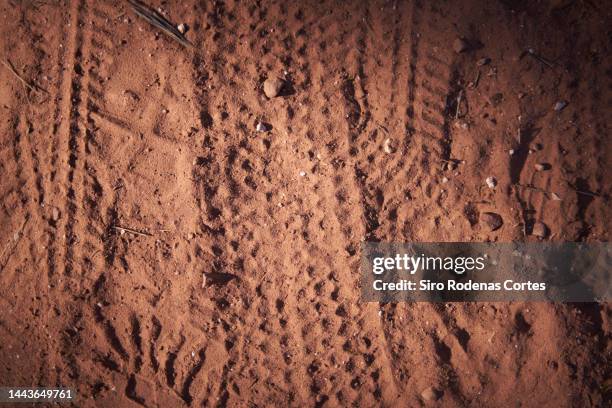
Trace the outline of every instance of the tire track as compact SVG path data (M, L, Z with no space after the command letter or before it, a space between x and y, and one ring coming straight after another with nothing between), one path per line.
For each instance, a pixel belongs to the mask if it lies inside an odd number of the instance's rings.
M185 383L181 386L177 381L174 363L185 342L183 334L179 332L180 342L171 346L172 338L161 339L165 332L153 309L160 296L159 292L152 294L148 312L141 316L132 311L128 321L120 320L123 312L112 305L116 292L110 285L117 284L123 287L130 282L124 278L114 279L106 274L108 270L117 270L117 262L125 274L132 273L125 252L130 241L120 237L115 228L120 222L121 214L120 202L125 199L125 190L131 186L130 181L120 178L112 182L109 168L115 164L115 144L103 145L115 135L125 135L129 138L139 135L139 125L128 123L107 98L109 91L109 74L115 67L116 52L114 48L112 32L105 27L115 23L116 9L106 4L88 2L83 52L87 67L81 86L85 94L79 110L80 135L81 173L79 200L87 221L81 228L83 252L74 258L82 270L81 279L84 292L93 294L93 310L85 313L93 313L95 324L87 333L98 347L93 359L84 362L84 366L103 367L108 371L91 379L100 393L114 387L123 389L123 396L139 405L152 406L168 403L176 404L190 398L190 384ZM126 171L131 172L137 157L133 156ZM162 350L167 347L167 352L161 353L158 343L164 339ZM95 340L98 335L104 339L105 344ZM156 271L160 267L153 262L151 269ZM192 382L197 371L187 377ZM129 309L138 309L130 304ZM143 154L141 148L136 154Z
M67 202L65 206L66 222L64 226L66 243L63 264L63 274L70 278L74 272L75 248L79 243L77 214L79 210L79 199L80 189L74 186L80 184L82 165L81 161L82 153L82 135L83 101L82 88L85 71L81 64L87 39L82 28L86 20L87 6L85 1L71 2L71 12L74 16L71 23L74 31L71 41L71 48L73 52L73 58L69 60L73 72L70 80L69 91L70 106L64 108L68 118L67 140L63 140L67 145L68 156L66 160L68 167L65 177Z
M261 225L271 221L269 217L274 207L270 201L272 182L267 174L270 163L268 147L249 142L253 117L263 110L259 102L247 95L241 95L229 87L225 93L200 92L199 101L202 117L208 117L216 111L245 112L233 120L240 124L235 130L222 121L204 129L206 135L203 152L194 170L195 188L202 212L201 228L205 236L209 236L212 244L206 248L205 263L215 273L231 273L238 277L235 285L239 295L213 285L209 289L218 310L217 317L227 356L215 365L222 368L218 384L207 393L192 396L195 400L221 405L241 400L240 390L254 386L248 372L254 359L261 359L260 364L269 367L269 377L254 379L269 390L268 402L276 395L279 401L283 394L290 400L304 400L286 388L291 358L296 349L289 346L288 336L281 334L273 341L264 334L269 332L286 333L293 325L287 316L278 316L282 311L283 287L273 279L266 278L266 271L288 267L286 275L291 276L290 262L286 258L260 260L257 254L266 247L282 245L277 236L261 232ZM206 60L196 57L193 62L196 73L195 83L202 89L224 88L226 66L239 67L234 53L241 45L233 38L221 38L216 41L197 42L198 48L207 50L210 54ZM265 13L272 12L264 7L260 9L226 8L218 3L209 13L210 25L240 32L243 28L235 24L237 15L249 22L248 26L255 30ZM255 72L244 72L238 89L248 89ZM252 203L254 211L245 211L240 208L246 202ZM210 71L217 73L220 82L208 80ZM287 368L284 373L275 368L281 360ZM251 254L244 258L237 256L238 244L243 253ZM259 313L245 313L237 309L241 307ZM259 350L252 347L259 341ZM256 185L254 175L260 175ZM200 307L207 307L207 302L202 302ZM253 270L252 274L244 274L248 270ZM253 298L252 292L260 295Z
M50 89L50 93L39 91L26 96L28 101L19 120L20 128L16 146L16 157L19 161L19 173L27 174L24 185L32 196L26 200L30 209L28 218L34 226L27 235L29 242L29 253L33 263L41 266L42 276L36 280L35 295L45 318L45 323L40 324L42 341L47 347L40 358L48 362L40 367L39 384L54 384L51 368L58 358L54 342L57 337L48 327L58 309L50 307L56 304L55 288L55 255L57 250L55 228L60 211L52 205L54 193L52 179L55 172L54 154L57 125L60 98L58 89ZM63 41L66 35L62 28L57 27L57 31L47 32L48 21L42 13L44 8L53 16L57 17L63 12L51 6L39 5L31 5L21 8L21 24L27 38L31 38L33 59L29 75L38 81L58 77L58 83L62 82L61 56L48 61L46 57L49 49L56 49L61 45L53 40ZM50 142L46 136L47 132L53 135Z
M351 127L366 127L370 114L367 105L364 109L355 101L347 111L333 109L329 102L338 99L355 80L347 73L328 73L324 67L334 58L349 59L356 48L364 42L363 34L359 36L360 16L344 22L344 30L336 26L339 16L348 10L337 9L332 12L323 8L320 15L311 16L316 25L308 20L303 22L304 30L311 26L321 35L320 48L307 49L298 60L300 72L309 95L314 95L298 105L308 106L306 110L296 109L291 126L293 133L307 135L300 150L307 151L314 164L312 175L316 197L302 198L304 207L313 209L306 226L308 238L304 244L309 249L308 256L302 261L310 279L303 279L293 314L302 315L308 302L329 297L330 301L317 301L315 305L320 316L327 316L320 323L307 321L300 323L307 356L313 356L307 372L311 382L311 392L315 404L335 403L346 404L350 401L360 401L367 404L387 399L395 393L382 356L382 367L374 358L376 347L371 344L376 335L368 323L354 324L367 314L357 303L358 292L352 287L345 292L341 283L356 282L357 276L350 272L357 269L358 240L363 234L362 216L350 216L360 199L354 192L359 191L354 178L352 158L358 151L351 149ZM314 129L308 129L311 123L310 112L321 113L325 119ZM333 208L332 215L315 209L318 208ZM348 374L339 378L334 374L344 369ZM343 44L342 48L325 46L334 43ZM335 90L327 91L329 83L335 83ZM334 38L337 32L345 32L344 37ZM298 41L295 47L300 49L305 46ZM299 8L289 14L300 15ZM309 124L302 128L299 123ZM356 68L355 73L364 71Z
M351 130L351 141L358 152L354 173L360 185L366 217L366 239L372 241L411 241L415 239L405 227L411 225L416 214L410 200L414 193L409 186L425 185L425 194L431 199L444 160L448 160L450 153L450 138L447 114L447 100L452 97L451 90L453 66L452 57L440 50L438 45L424 43L424 21L435 30L435 10L414 1L412 4L394 4L395 24L372 22L366 25L366 32L365 43L357 60L361 80L356 93L354 84L345 85L344 93ZM371 316L370 321L378 321L384 334L380 348L386 352L390 366L390 377L397 388L394 399L407 389L416 361L400 358L403 348L412 340L402 335L397 338L397 326L406 316L397 305L380 305L380 317ZM362 123L349 112L357 110L356 106L371 112ZM383 27L396 26L395 33L385 33ZM409 61L399 61L397 55L410 55ZM397 40L405 35L401 28L407 31L406 44ZM402 110L387 107L401 103ZM387 75L380 67L389 67L390 71ZM372 13L366 13L365 21L369 21ZM399 90L389 95L388 89ZM360 103L361 95L366 100Z

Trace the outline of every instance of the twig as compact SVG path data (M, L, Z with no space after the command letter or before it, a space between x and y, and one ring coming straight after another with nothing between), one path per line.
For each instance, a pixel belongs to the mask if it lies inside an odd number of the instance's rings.
M166 34L184 46L189 47L194 47L175 26L159 13L138 0L128 0L132 8L137 15L144 19L152 25L162 30Z
M478 69L477 73L474 80L468 84L468 87L472 89L474 89L478 86L481 75L480 69Z
M459 118L460 108L461 103L463 94L463 89L461 89L457 97L457 104L456 108L455 119L457 119Z
M599 194L593 193L585 191L577 190L575 188L574 192L575 191L579 194L585 195L593 197L599 198L603 197Z
M33 91L41 91L47 94L49 93L44 89L36 85L37 84L32 85L21 76L19 74L14 67L10 60L6 59L6 60L2 61L3 65L9 69L17 79L19 79L24 86Z
M439 161L448 163L459 164L465 164L466 162L465 160L461 159L444 159L440 158Z
M559 195L551 191L545 190L541 188L536 187L529 185L516 184L517 186L528 189L540 192L545 194L545 196L550 197L550 199L557 201L562 201L562 200L559 196Z
M142 236L152 236L152 234L145 232L140 231L130 228L125 227L113 226L114 229L124 233L127 232Z
M549 67L549 68L553 68L553 63L537 54L535 52L532 48L527 49L527 53L537 60Z
M26 215L26 217L22 224L14 233L12 242L13 250L21 238L22 236L22 232L26 225L29 220L29 216ZM1 255L0 256L0 262L2 262L2 265L0 265L0 270L2 270L8 261L8 259L4 260L5 255L10 245L10 241L4 248Z

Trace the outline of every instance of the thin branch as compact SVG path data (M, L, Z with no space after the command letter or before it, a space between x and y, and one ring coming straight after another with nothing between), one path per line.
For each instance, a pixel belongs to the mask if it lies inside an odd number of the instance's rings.
M17 79L19 79L22 84L29 89L35 92L39 91L43 92L47 94L49 92L35 84L31 84L22 77L16 70L10 60L6 59L7 60L1 61L5 67L10 70Z

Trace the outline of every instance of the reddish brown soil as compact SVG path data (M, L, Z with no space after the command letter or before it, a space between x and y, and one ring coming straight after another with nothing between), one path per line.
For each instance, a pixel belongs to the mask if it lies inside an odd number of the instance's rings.
M607 241L610 227L610 3L597 1L319 2L151 1L174 23L186 23L193 49L185 48L135 15L127 4L115 1L1 1L0 54L34 90L28 88L5 66L0 66L0 309L0 385L65 385L77 389L80 406L422 406L603 406L610 397L610 304L449 303L385 304L359 302L359 250L361 241L533 241L532 223L543 221L551 231L546 240ZM282 96L268 100L261 83L273 74L288 80ZM478 217L488 210L503 216L503 227L491 233ZM470 48L457 54L452 43L463 36ZM254 131L259 119L272 125L268 133ZM555 200L525 184L553 192L563 200ZM390 154L383 149L387 137L397 149ZM485 185L488 175L499 181L494 190ZM552 107L561 99L569 104L558 113ZM535 171L536 163L550 163L550 170ZM115 227L132 228L148 235L123 232ZM545 61L524 53L530 47ZM462 94L458 117L455 100Z

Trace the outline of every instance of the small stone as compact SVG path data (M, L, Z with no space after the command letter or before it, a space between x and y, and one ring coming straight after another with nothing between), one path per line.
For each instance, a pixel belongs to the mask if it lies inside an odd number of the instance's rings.
M263 90L266 97L270 99L278 96L283 86L284 82L279 78L275 76L271 76L263 82Z
M256 125L256 131L261 132L267 132L271 130L271 126L269 124L259 121Z
M536 163L534 166L535 170L538 171L545 171L550 169L551 167L549 164L545 163Z
M461 53L466 51L469 49L469 45L466 40L465 40L461 38L457 38L453 43L453 50L457 53Z
M539 151L543 149L543 145L540 143L534 143L531 145L531 149L534 151Z
M514 155L515 151L514 149L510 149L508 152L510 156Z
M383 149L387 154L391 154L395 152L396 150L395 144L391 138L387 138L383 143Z
M299 172L299 174L301 177L305 177L306 176L306 172L302 170L302 171Z
M490 212L485 212L480 215L480 220L491 230L489 231L494 231L498 229L503 225L503 221L502 217L498 214Z
M487 185L490 189L494 189L495 188L497 184L497 180L492 176L488 176L485 181Z
M182 23L177 26L178 31L182 34L185 34L187 30L187 26L184 24Z
M53 221L58 221L60 218L60 214L61 216L59 209L57 207L53 207L52 210L52 217Z
M482 58L477 61L477 66L482 66L486 65L490 63L491 59L487 57L483 58Z
M562 101L559 101L555 104L553 109L558 112L564 109L568 104L568 102L566 101L560 100Z
M460 120L456 120L454 124L455 127L461 129L467 129L469 128L469 124L464 120L462 119L458 119Z
M549 233L549 230L547 226L543 223L538 221L534 223L532 230L532 235L543 239L547 237Z
M441 180L442 183L444 184L448 183L449 179L447 177L443 177Z
M442 392L435 389L431 387L427 387L421 394L422 399L425 401L431 401L440 399L443 394Z

